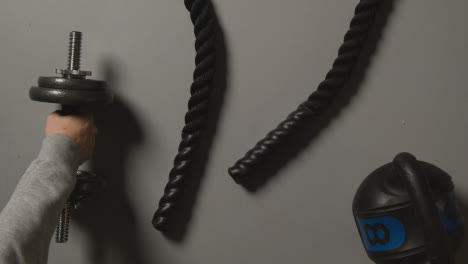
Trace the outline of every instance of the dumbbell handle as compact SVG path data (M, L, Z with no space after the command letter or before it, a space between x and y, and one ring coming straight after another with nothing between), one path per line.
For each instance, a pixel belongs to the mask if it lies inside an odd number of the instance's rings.
M69 42L67 69L56 69L56 73L61 74L61 77L39 77L38 82L38 86L32 86L29 91L29 95L31 100L35 101L61 104L60 115L78 115L83 113L83 105L100 104L107 104L112 102L113 96L112 92L106 89L106 82L86 79L92 73L88 71L80 71L81 42L82 36L81 32L74 31L70 33ZM68 201L62 213L57 226L57 234L56 241L60 243L66 242L68 239L69 219L71 210L78 208L77 204L73 204L78 200L73 195L74 191ZM94 180L97 175L89 172L93 166L92 162L88 161L83 164L78 168L77 177L77 182L80 183L80 175L91 175ZM79 200L87 198L80 195ZM90 185L86 183L82 186Z
M79 114L81 111L81 106L79 105L68 105L62 104L61 107L61 113L65 115L75 114Z

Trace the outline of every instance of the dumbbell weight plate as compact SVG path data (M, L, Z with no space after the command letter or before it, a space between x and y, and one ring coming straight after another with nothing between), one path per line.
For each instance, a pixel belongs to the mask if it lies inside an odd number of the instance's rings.
M106 82L88 79L73 79L62 77L38 77L38 86L41 87L49 88L53 89L88 90L94 91L99 90L106 90Z
M65 89L49 88L32 86L29 91L29 95L31 100L35 101L71 105L94 104L107 104L111 102L113 98L113 93L107 90L83 90Z

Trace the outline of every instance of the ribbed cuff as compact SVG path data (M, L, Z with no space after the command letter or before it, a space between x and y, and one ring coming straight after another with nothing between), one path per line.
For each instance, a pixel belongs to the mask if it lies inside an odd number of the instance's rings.
M63 165L69 166L75 170L76 170L82 161L81 151L77 143L73 139L68 136L64 134L57 133L47 136L43 141L41 150L38 156L38 159L50 160Z

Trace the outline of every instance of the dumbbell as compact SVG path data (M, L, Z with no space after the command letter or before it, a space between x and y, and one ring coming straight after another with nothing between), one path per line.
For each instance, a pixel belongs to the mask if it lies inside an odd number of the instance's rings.
M56 69L56 73L62 75L53 77L38 77L38 86L32 86L29 91L30 100L42 102L62 104L62 114L68 114L79 113L82 106L100 104L107 104L112 102L113 98L113 93L107 89L106 82L85 78L92 75L91 71L84 71L80 70L81 45L82 39L82 33L77 31L72 31L69 35L68 64L66 69ZM68 241L69 224L71 211L79 207L81 201L90 197L103 186L102 181L95 173L82 169L78 169L77 174L77 183L72 193L68 199L61 213L56 232L56 243L63 243Z

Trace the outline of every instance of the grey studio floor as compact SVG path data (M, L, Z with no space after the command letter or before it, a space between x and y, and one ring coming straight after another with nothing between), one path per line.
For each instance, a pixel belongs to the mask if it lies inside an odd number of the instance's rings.
M115 198L93 203L72 219L70 241L66 244L51 243L49 263L83 264L88 263L171 263L275 264L290 263L370 263L358 234L351 210L352 200L359 185L370 172L393 159L398 152L406 151L447 171L453 178L461 205L468 204L468 125L467 48L468 0L396 0L359 87L348 103L295 159L286 164L257 192L251 193L235 183L226 172L229 167L311 93L323 79L335 58L358 1L328 0L213 0L224 34L227 67L224 98L208 161L194 204L192 215L183 239L171 240L152 228L151 220L163 191L180 139L194 66L193 27L183 1L65 0L2 0L0 7L0 200L0 209L6 204L20 177L39 151L46 114L56 109L55 105L29 101L28 90L40 76L54 75L55 68L65 67L68 31L77 30L84 32L82 69L93 71L93 78L110 80L119 102L105 111L104 126L109 126L113 147L102 159L113 165L103 172L110 180L108 194ZM461 252L456 263L467 263L468 256ZM105 128L99 136L106 137Z

